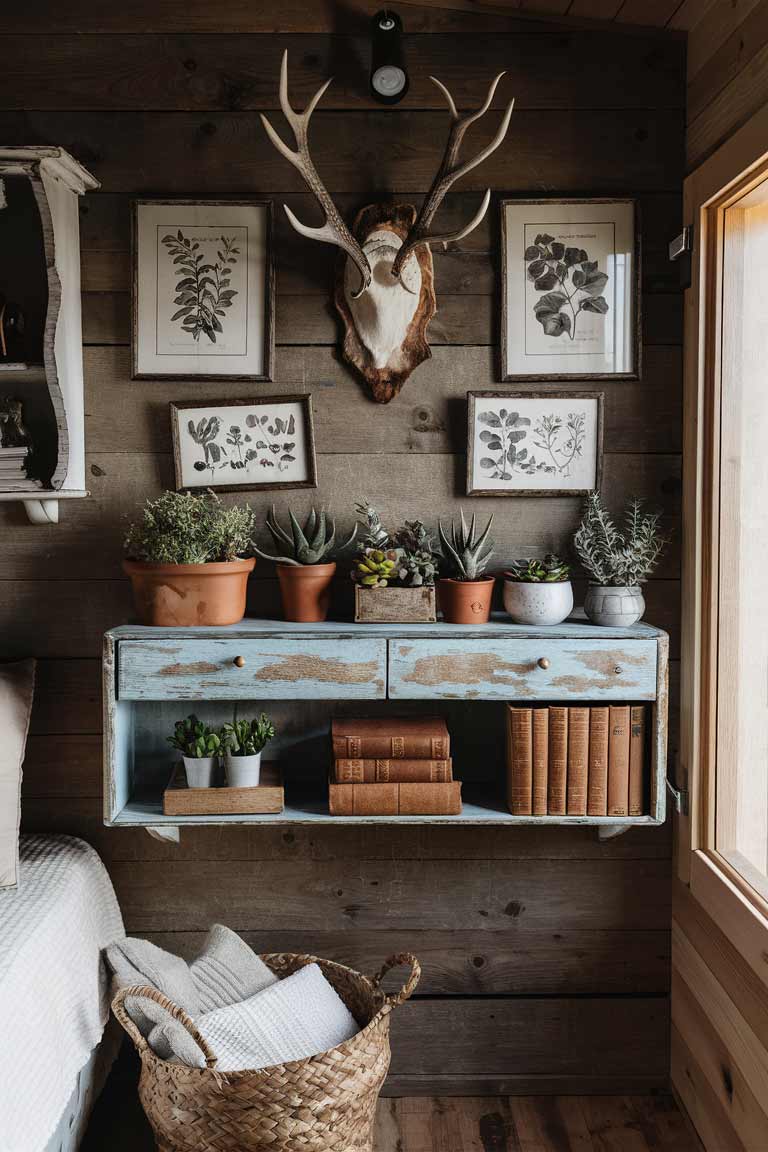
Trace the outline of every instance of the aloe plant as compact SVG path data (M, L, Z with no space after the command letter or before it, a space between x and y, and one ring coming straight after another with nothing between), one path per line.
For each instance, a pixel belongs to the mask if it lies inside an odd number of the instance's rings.
M220 735L206 724L198 719L195 714L191 714L186 718L176 722L173 735L166 738L169 744L181 752L183 756L196 759L215 756L221 751L222 743Z
M285 564L293 566L312 565L330 562L329 558L334 551L336 538L336 528L334 520L323 511L318 512L314 507L310 510L302 528L293 512L289 510L290 533L283 528L278 519L273 505L267 518L266 525L280 551L279 555L271 555L254 546L256 553L261 557L279 564ZM355 525L349 537L337 550L342 552L353 542L357 534L357 525Z
M454 569L456 579L467 582L481 580L494 551L494 543L489 534L493 519L492 513L484 529L478 536L476 528L476 518L474 514L468 528L463 511L460 510L460 526L451 521L451 539L444 530L441 520L438 521L438 532L444 552L451 562Z

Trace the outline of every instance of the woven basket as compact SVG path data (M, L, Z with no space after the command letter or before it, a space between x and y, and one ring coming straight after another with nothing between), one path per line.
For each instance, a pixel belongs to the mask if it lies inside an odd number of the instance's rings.
M351 1039L320 1055L255 1071L217 1072L215 1056L188 1016L153 987L121 988L112 1003L114 1014L132 1040L141 1058L139 1096L156 1138L158 1152L372 1152L373 1125L378 1097L390 1064L389 1017L392 1010L410 997L420 978L420 963L409 953L389 958L379 973L370 978L344 966L308 955L268 954L261 958L281 978L310 963L317 963L363 1029ZM154 1053L123 1007L126 996L147 996L169 1010L186 1028L205 1055L206 1068L193 1068L164 1061ZM402 964L410 964L412 973L399 993L387 996L379 987L388 970Z

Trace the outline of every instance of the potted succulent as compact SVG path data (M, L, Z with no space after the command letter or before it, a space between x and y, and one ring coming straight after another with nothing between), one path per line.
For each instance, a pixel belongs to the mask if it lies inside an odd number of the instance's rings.
M229 787L254 787L259 785L262 750L275 735L275 729L269 717L263 713L256 719L238 719L236 707L232 722L225 723L222 730L226 776Z
M489 534L493 518L491 514L483 531L477 535L475 514L468 528L462 509L460 511L460 525L451 522L451 539L444 530L442 522L438 520L438 532L444 554L452 569L453 575L440 578L439 584L440 607L446 622L458 624L487 623L490 617L491 601L495 581L494 576L483 575L493 554L494 543Z
M435 583L439 559L434 550L432 539L421 520L407 521L391 535L383 525L378 512L365 500L355 507L365 525L351 575L355 583L355 621L360 622L430 622L436 620Z
M125 540L126 559L123 566L131 580L137 613L141 623L166 627L231 624L241 620L245 613L247 581L255 563L254 558L243 558L243 554L250 550L255 516L250 508L239 506L225 507L213 493L186 494L167 491L155 500L146 502L139 519L130 525Z
M516 623L543 626L559 624L569 616L573 608L573 589L569 578L570 566L555 554L549 553L542 559L528 558L515 561L504 574L503 600L505 609Z
M222 743L219 734L197 718L195 714L190 714L187 718L176 722L173 735L167 738L168 742L181 753L185 769L188 787L193 788L209 788L214 785L217 765Z
M326 620L330 596L330 587L337 565L330 557L334 550L336 534L335 522L322 511L311 509L302 528L293 513L289 510L290 533L283 528L279 522L273 505L266 521L266 525L279 549L279 555L273 556L255 547L258 556L276 563L285 620L300 622L314 622ZM347 548L355 538L358 529L356 524L351 534L339 550Z
M645 603L641 588L656 566L669 539L659 531L659 513L643 514L641 500L633 499L627 506L624 513L625 531L619 531L603 506L599 491L587 496L584 517L574 537L574 545L580 561L590 578L584 605L586 615L594 623L605 626L630 626L641 619L645 611Z

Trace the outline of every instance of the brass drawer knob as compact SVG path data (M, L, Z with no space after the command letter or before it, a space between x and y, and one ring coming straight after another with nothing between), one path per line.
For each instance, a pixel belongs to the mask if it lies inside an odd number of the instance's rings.
M623 670L621 666L620 665L616 665L613 670L615 675L619 675L621 674Z
M550 667L550 663L549 659L545 657L542 657L537 660L538 665L542 670L546 670Z
M243 668L246 662L244 656L239 655L234 658L233 663L237 668Z

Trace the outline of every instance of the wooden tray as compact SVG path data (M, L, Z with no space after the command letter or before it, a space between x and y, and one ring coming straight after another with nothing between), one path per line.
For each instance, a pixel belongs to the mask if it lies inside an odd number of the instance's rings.
M191 789L187 785L183 763L179 762L163 795L163 814L172 816L211 815L272 814L281 813L284 808L284 790L281 766L274 762L263 762L261 768L261 782L258 786L241 788L221 787Z

